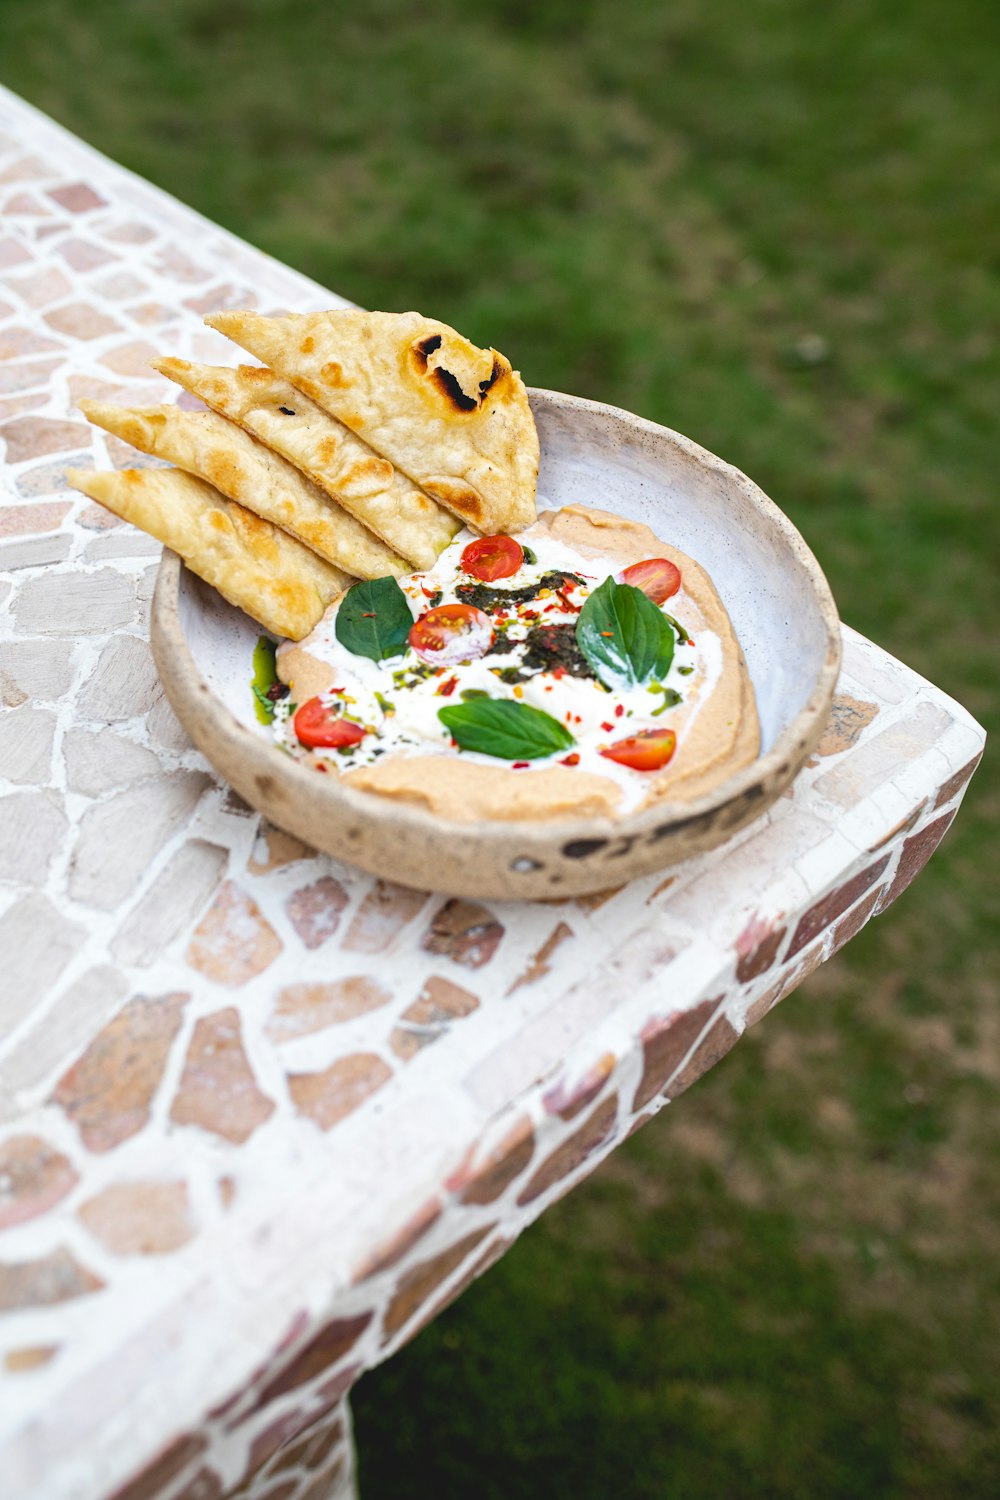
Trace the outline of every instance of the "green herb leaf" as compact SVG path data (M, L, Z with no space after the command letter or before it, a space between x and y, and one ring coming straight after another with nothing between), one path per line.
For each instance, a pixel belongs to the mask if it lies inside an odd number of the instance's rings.
M482 698L443 708L438 711L438 717L461 748L509 760L532 760L546 757L575 744L574 738L562 723L543 711L523 703L504 699Z
M267 697L267 691L277 680L275 656L276 648L275 643L266 636L261 636L254 649L253 658L253 677L251 681L251 688L254 698L255 713L259 723L270 724L274 717L274 702Z
M533 566L537 566L537 556L533 550L527 546L522 546L523 558L524 562Z
M377 661L402 654L406 650L408 634L413 624L413 618L407 598L394 577L361 581L348 590L337 611L335 629L336 638L350 652Z
M659 608L638 588L617 582L610 577L586 599L576 624L576 638L583 654L600 680L609 688L641 686L653 677L662 678L668 671L674 655L674 638L668 620Z

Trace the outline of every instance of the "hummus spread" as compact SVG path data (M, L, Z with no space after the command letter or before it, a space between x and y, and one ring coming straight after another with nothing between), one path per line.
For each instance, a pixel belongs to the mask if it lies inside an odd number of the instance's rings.
M429 570L397 580L416 622L442 605L464 604L487 616L486 635L434 657L408 646L379 661L347 649L337 634L337 613L347 595L334 602L315 630L300 643L287 643L277 650L277 674L291 691L277 707L274 732L284 749L361 790L413 803L453 820L618 816L654 802L698 798L753 760L759 752L759 728L753 690L740 646L721 600L704 568L639 524L600 510L574 505L546 513L517 539L524 557L513 573L493 574L485 585L463 570L463 553L475 539L463 531ZM575 640L583 604L606 580L647 559L665 559L680 571L679 587L662 602L650 595L675 634L667 672L639 683L598 676ZM460 746L439 710L487 698L525 704L556 721L565 740L547 753L519 760ZM318 699L317 711L344 716L355 735L353 743L308 749L309 735L295 733L301 707ZM670 745L665 761L649 770L648 746Z

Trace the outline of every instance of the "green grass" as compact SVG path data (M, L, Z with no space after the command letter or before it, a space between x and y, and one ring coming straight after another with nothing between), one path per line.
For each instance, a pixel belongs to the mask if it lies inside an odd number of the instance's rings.
M827 570L845 618L954 694L991 728L996 724L997 421L1000 404L1000 293L996 232L1000 163L996 84L1000 10L982 0L843 0L820 6L797 0L512 0L491 8L430 1L150 0L0 0L3 79L81 135L230 228L365 306L419 307L506 351L531 381L619 403L684 431L750 472L796 520ZM686 1099L622 1149L406 1352L364 1380L355 1398L366 1499L450 1496L705 1500L728 1496L991 1500L1000 1490L1000 1344L995 1335L1000 1234L996 1092L1000 1065L996 772L987 758L954 831L912 891L750 1037Z

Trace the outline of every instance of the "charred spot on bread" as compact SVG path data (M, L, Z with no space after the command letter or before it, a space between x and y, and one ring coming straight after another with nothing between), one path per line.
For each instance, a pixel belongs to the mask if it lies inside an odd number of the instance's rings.
M422 374L426 370L429 356L441 346L442 338L441 334L433 334L415 342L412 349L415 362Z
M431 376L441 394L460 412L469 412L477 410L480 404L480 398L468 396L455 376L441 365L436 365L431 372Z

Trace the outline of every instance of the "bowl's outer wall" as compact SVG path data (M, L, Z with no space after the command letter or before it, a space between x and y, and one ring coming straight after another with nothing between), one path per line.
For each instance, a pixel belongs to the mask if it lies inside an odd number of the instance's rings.
M717 791L689 806L663 804L620 820L578 820L528 824L512 822L446 823L420 809L364 794L280 755L255 725L249 683L257 626L192 576L172 553L165 553L153 606L151 643L170 702L197 746L249 803L306 842L397 883L462 895L509 899L584 894L621 884L714 846L761 814L783 791L818 742L826 723L839 664L839 623L825 580L795 529L747 478L674 433L614 409L545 392L531 392L543 453L539 487L540 504L594 504L644 522L704 564L718 587L745 649L763 723L763 755Z

